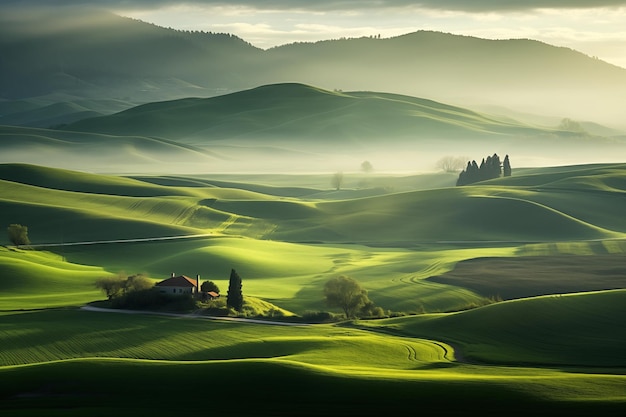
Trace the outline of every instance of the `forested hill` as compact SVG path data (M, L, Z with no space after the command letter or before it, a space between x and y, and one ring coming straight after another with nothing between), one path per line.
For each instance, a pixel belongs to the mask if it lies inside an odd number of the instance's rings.
M260 55L263 51L231 34L178 31L100 11L61 8L57 11L50 9L45 13L18 17L0 13L0 54L3 64L0 68L0 98L14 99L63 93L71 97L90 98L123 98L139 101L150 101L178 97L215 94L217 88L239 88L242 84L234 68L247 68L246 63Z
M566 117L608 123L623 120L620 110L626 106L626 70L575 51L530 40L493 40L423 31L387 39L372 37L291 44L264 51L234 36L226 34L181 32L102 12L68 11L57 12L17 18L0 10L0 98L11 100L38 97L60 101L70 98L116 98L137 103L193 96L207 97L272 83L297 82L346 91L384 91L412 95L469 107L486 103Z

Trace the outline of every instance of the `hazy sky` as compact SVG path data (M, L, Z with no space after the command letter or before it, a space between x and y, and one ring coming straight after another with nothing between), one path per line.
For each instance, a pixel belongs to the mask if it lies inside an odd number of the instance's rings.
M336 38L378 35L388 37L421 30L433 30L495 39L524 38L536 39L559 46L566 46L626 68L626 0L424 0L420 1L396 0L199 0L192 1L148 0L3 0L23 6L46 5L70 5L89 4L103 7L122 15L133 17L167 27L181 29L232 33L257 46L263 48L299 41L313 41Z

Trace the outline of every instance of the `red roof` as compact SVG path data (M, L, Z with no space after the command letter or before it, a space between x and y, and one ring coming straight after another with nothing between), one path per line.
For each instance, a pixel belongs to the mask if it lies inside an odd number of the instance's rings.
M160 282L156 284L156 286L167 287L197 287L197 282L196 280L183 275L180 276L172 277Z
M220 295L218 293L211 291L207 292L208 295L214 298L218 298Z

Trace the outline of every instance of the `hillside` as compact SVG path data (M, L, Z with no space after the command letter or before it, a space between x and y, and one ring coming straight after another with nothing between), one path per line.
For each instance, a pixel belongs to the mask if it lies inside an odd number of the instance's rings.
M204 176L146 177L134 178L98 175L28 165L0 164L0 212L7 223L27 224L36 252L9 249L2 252L0 267L7 275L18 274L25 279L18 282L4 280L6 306L19 305L35 288L27 286L29 282L42 286L46 281L48 297L29 300L27 305L72 305L94 296L95 290L84 282L65 294L83 270L93 279L101 274L143 272L156 279L174 271L190 275L199 274L225 288L230 270L235 267L244 279L246 294L263 299L297 314L324 309L321 290L328 277L344 274L357 277L371 293L371 299L386 310L405 312L455 311L490 302L488 297L538 294L529 290L526 277L499 280L497 286L485 281L437 280L430 277L448 274L458 262L472 258L571 255L589 255L600 272L603 258L596 256L624 254L623 198L626 191L626 169L623 165L594 165L531 170L527 173L466 187L427 188L416 180L416 189L399 192L365 189L373 195L355 197L355 191L334 191L302 186L318 180L316 176L275 176L235 175L230 182L225 174L218 182ZM585 284L582 268L575 283L562 278L535 286L540 293L615 288L609 283ZM536 280L546 275L539 264ZM47 282L40 274L56 277ZM586 274L594 274L594 269L585 267Z
M521 176L489 181L481 185L403 192L333 201L328 199L284 198L280 193L264 194L213 185L181 187L176 184L160 185L129 179L122 179L21 165L0 166L1 185L6 192L1 200L4 216L14 222L32 225L42 236L36 243L55 241L54 232L59 227L44 219L54 218L56 223L76 217L64 232L66 241L88 240L86 233L90 233L92 240L115 238L115 230L106 225L116 221L126 224L123 238L157 236L161 228L164 233L218 233L284 241L306 241L384 244L403 247L426 242L455 241L480 241L535 242L597 239L621 237L625 232L622 215L626 170L625 165L602 165L586 168L572 167L568 173ZM56 211L54 216L43 215L47 210ZM237 187L236 183L226 183L226 187ZM566 174L567 180L555 181ZM89 228L79 226L89 221Z
M209 98L191 98L145 104L112 115L82 120L61 128L69 131L128 136L160 137L218 153L233 161L233 167L223 168L233 172L234 163L240 171L267 170L269 166L280 171L297 170L323 171L356 168L364 160L371 160L375 166L384 170L413 169L418 163L432 170L436 161L452 152L463 155L494 152L514 154L517 161L533 165L546 154L555 159L552 163L585 163L591 158L596 162L615 162L626 158L626 141L620 138L607 138L557 127L549 128L536 126L422 98L379 92L345 92L331 91L296 83L280 83Z
M560 48L530 40L490 40L433 32L422 31L387 39L358 38L286 45L265 51L257 48L234 36L223 34L176 31L113 15L78 9L69 11L16 17L4 12L0 21L0 54L6 60L0 71L0 98L11 100L64 95L63 102L84 98L117 99L136 103L167 100L189 96L206 97L261 85L290 81L349 91L385 91L430 98L463 106L482 104L505 106L514 110L620 125L624 125L619 109L624 107L626 70L566 48Z
M468 359L491 364L558 366L612 366L623 368L625 364L622 352L626 346L623 336L624 324L621 318L626 312L625 304L626 290L620 290L538 297L500 303L460 313L391 319L372 324L413 337L437 338L461 347Z
M146 104L109 116L80 121L67 126L66 130L94 132L118 135L158 136L198 145L225 139L252 142L256 140L279 139L290 143L314 141L320 143L341 139L350 143L384 138L392 139L422 139L429 138L456 139L460 138L473 139L498 136L528 136L555 133L512 121L506 122L462 108L414 97L375 92L333 92L301 84L274 84L212 98L202 99L194 98Z

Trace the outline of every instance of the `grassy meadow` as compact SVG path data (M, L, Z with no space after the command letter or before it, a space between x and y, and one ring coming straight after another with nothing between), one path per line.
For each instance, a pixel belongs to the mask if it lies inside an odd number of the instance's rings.
M211 410L239 415L373 415L415 407L438 408L438 414L494 415L514 411L539 415L620 415L626 405L625 361L626 233L623 211L626 194L626 165L614 164L519 170L514 176L456 188L450 175L399 177L371 175L368 183L356 182L339 191L330 189L330 179L318 175L112 176L18 164L0 166L0 211L6 222L28 225L31 248L11 246L4 235L0 255L0 415L170 415L175 410ZM174 273L215 281L225 295L232 267L242 276L244 296L267 302L299 316L332 309L325 305L322 291L326 280L342 274L356 278L389 318L321 324L276 325L215 320L195 315L175 316L84 311L79 307L106 297L93 286L98 277L142 273L157 282Z

